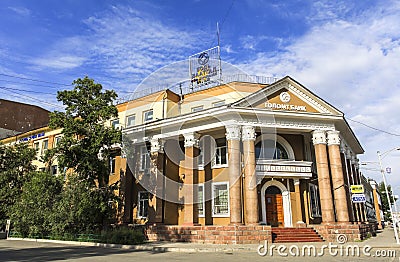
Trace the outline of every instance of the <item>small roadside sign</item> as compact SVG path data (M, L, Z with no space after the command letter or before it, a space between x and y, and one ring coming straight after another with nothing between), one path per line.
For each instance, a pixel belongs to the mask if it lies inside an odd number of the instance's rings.
M351 185L350 187L352 195L353 194L360 194L364 193L364 189L363 185Z
M355 203L364 203L366 202L366 198L364 194L353 194L352 197L352 202Z

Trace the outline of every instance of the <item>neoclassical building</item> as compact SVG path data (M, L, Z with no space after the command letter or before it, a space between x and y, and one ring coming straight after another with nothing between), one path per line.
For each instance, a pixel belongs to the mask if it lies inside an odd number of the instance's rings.
M352 203L350 185L361 185L357 155L364 153L362 146L346 121L343 113L290 77L285 77L271 84L262 84L243 82L232 82L178 95L168 89L118 105L120 113L118 124L122 126L125 139L125 155L128 164L125 200L125 222L144 220L149 224L186 226L186 227L213 226L253 225L283 228L312 227L323 235L334 234L323 225L332 224L344 229L366 230L361 224L367 224L365 206L361 203ZM351 238L358 238L355 230Z
M110 183L120 182L119 194L123 201L119 208L120 222L127 224L148 224L148 239L182 240L209 243L258 243L265 240L272 241L281 230L293 230L291 235L300 235L295 229L309 228L327 240L333 241L338 234L344 234L350 239L360 239L373 229L374 220L369 219L377 202L368 206L368 212L364 203L352 203L350 185L361 185L363 181L359 168L357 156L365 151L346 121L343 113L316 95L289 76L270 83L258 83L233 81L210 87L180 92L165 90L139 95L127 102L117 105L119 114L117 119L112 119L109 124L123 130L123 146L116 146L110 161ZM40 152L55 145L62 131L43 128L3 140L5 144L27 140ZM56 164L52 169L54 174L61 173ZM43 164L38 163L38 168L43 168Z

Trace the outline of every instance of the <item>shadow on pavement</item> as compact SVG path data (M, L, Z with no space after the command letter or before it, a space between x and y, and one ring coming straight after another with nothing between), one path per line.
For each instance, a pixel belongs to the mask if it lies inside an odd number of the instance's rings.
M140 250L118 249L109 248L93 247L71 246L59 246L55 247L44 247L14 248L10 248L0 247L0 261L5 262L17 261L26 262L37 262L61 260L66 260L82 258L89 257L99 257L117 254L125 254L137 252L146 252L150 254L161 253L159 252L146 251Z

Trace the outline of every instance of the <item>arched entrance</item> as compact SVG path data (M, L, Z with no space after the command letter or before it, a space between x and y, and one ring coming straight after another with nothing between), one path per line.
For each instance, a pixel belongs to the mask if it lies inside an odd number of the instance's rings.
M262 218L262 222L266 224L270 224L275 223L274 227L275 226L292 227L292 217L290 197L290 193L287 189L284 184L276 180L270 180L263 185L261 189L261 200ZM267 212L276 212L276 214L269 214L269 220L267 217ZM276 216L276 223L272 216L272 215ZM268 200L267 197L271 197L271 200ZM270 201L270 203L267 202Z
M284 225L283 203L282 198L282 194L279 188L275 186L271 186L266 189L265 195L266 209L266 215L267 223L274 227L283 227Z

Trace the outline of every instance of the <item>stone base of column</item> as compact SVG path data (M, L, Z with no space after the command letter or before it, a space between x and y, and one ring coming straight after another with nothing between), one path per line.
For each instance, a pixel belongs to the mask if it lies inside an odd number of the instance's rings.
M295 227L298 228L306 228L307 226L307 224L302 221L298 221L297 223L296 221Z
M242 226L245 224L241 223L230 223L227 225L232 226Z
M184 223L180 226L201 226L201 224L197 223Z

